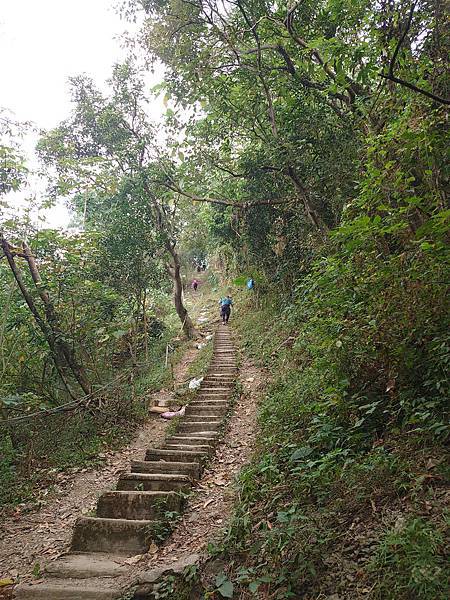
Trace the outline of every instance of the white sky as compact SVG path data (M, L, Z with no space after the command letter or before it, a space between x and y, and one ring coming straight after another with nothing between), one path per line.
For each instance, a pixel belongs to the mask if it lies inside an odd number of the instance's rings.
M116 0L0 0L0 107L10 109L19 120L31 120L40 128L53 128L68 115L70 108L67 80L69 76L84 73L91 75L99 86L110 76L112 65L126 56L117 37L132 26L120 19L113 9ZM62 205L53 209L47 220L50 226L66 225L68 217L65 209Z
M29 119L46 128L54 126L67 115L69 108L67 77L84 71L100 82L109 76L112 64L123 56L119 41L113 39L128 27L112 9L112 0L0 0L0 80L0 104L13 110L19 119Z

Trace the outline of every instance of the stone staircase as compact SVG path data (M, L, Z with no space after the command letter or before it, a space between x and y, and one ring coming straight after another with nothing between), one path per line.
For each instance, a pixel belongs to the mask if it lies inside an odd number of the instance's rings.
M75 525L70 552L47 565L43 582L16 586L14 596L18 600L115 600L121 597L125 590L116 578L126 574L127 569L126 558L147 552L158 527L163 525L166 512L181 512L183 497L201 476L203 466L214 451L230 402L237 374L237 369L233 344L228 326L220 326L215 333L213 357L195 400L190 403L174 434L170 435L160 447L148 449L143 461L132 461L130 472L120 476L115 491L106 492L99 498L95 516L78 518Z

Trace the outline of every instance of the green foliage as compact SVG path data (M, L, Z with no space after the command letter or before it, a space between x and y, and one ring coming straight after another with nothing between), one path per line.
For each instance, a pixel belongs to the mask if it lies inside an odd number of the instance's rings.
M132 17L139 8L147 14L140 37L150 62L163 62L166 80L155 88L165 104L165 149L156 147L157 130L149 120L144 78L130 60L114 68L107 95L85 76L72 78L74 110L69 119L43 137L38 148L43 162L54 170L52 195L68 197L86 233L66 238L46 231L27 237L42 266L43 284L55 300L66 341L79 350L94 386L113 377L119 365L131 367L161 351L161 291L165 288L163 250L171 254L179 241L185 250L184 265L206 256L219 274L209 276L213 286L225 285L226 277L241 288L246 272L258 282L254 294L241 294L237 324L247 353L270 370L272 378L261 404L257 453L239 478L239 502L224 542L215 549L228 560L227 572L219 574L206 595L277 598L371 594L373 598L441 597L443 590L442 547L442 471L439 463L448 434L450 340L448 334L448 229L450 214L446 203L448 130L448 52L444 11L424 0L407 7L403 1L375 3L364 0L308 0L291 4L241 0L227 5L211 0L199 4L177 0L126 0L123 12ZM0 304L5 307L0 324L1 411L9 416L62 405L67 395L51 363L47 344L13 285L4 263L0 263ZM67 464L76 461L75 445L87 435L86 454L96 454L101 427L83 416L67 435ZM3 479L14 482L16 465L26 465L29 447L8 430L0 442L7 459ZM5 191L20 186L24 171L16 145L6 143L0 150L5 165L0 183ZM142 403L133 398L128 407L114 407L104 421L110 426L141 415ZM160 598L177 593L174 580L162 584ZM165 526L154 534L162 539L167 533ZM12 233L23 231L12 221ZM158 381L165 375L155 366Z
M394 599L411 598L424 599L433 598L442 600L447 597L447 579L445 555L445 544L442 532L434 524L427 522L420 518L414 518L400 524L385 533L381 539L374 558L371 568L378 575L379 579L376 584L374 595L379 598Z
M4 108L0 107L0 210L9 205L2 198L5 194L19 190L26 181L28 171L23 150L21 147L21 139L29 127L29 124L16 122L8 113Z
M168 382L169 372L164 367L166 337L151 345L150 364L143 364L139 372L123 371L124 377L102 394L102 411L82 410L66 413L62 412L12 424L2 430L0 437L1 460L0 465L0 507L9 506L36 498L41 488L49 487L62 471L101 464L102 460L97 457L107 448L118 447L128 442L135 426L148 416L148 393L159 389ZM27 414L31 408L28 402L2 413L8 418Z
M219 597L228 598L233 598L234 590L233 584L224 573L219 573L216 577L215 583L216 587L215 591L221 596Z
M177 522L181 519L181 515L177 512L173 511L166 511L161 519L153 522L149 529L149 534L152 540L157 544L162 544L170 535L176 526Z
M430 519L422 519L426 532L413 556L406 548L404 559L389 556L381 567L383 553L372 545L374 539L385 549L382 521L408 502L413 516L423 502L432 503L436 519L440 519L442 508L434 494L431 481L421 475L429 456L439 456L446 436L446 395L427 397L420 385L429 370L430 361L436 360L433 372L441 373L441 356L423 358L421 345L416 359L404 365L393 383L382 374L389 371L391 359L400 370L395 345L403 329L399 324L393 339L378 320L378 328L370 324L372 310L378 314L380 302L385 303L370 267L370 285L364 285L364 274L350 273L359 283L358 288L349 285L345 250L340 256L335 249L330 259L319 261L309 276L297 283L294 303L288 303L273 295L266 297L264 306L256 315L251 306L251 299L238 298L239 305L247 302L245 314L241 314L238 324L246 352L271 369L274 378L261 403L259 445L252 463L241 472L239 479L239 502L222 548L218 550L230 563L229 577L237 583L240 591L264 590L278 598L286 598L310 591L328 593L358 589L356 583L379 590L372 598L385 597L386 590L393 589L402 597L417 593L419 598L442 592L441 571L432 565L441 565L439 531L434 545L424 540L435 527ZM349 579L339 582L333 572L338 566L342 551L358 558L348 568ZM438 297L433 302L434 310L425 317L431 332L438 332L444 314L436 310ZM408 323L404 328L404 351L416 344ZM417 307L416 316L428 311L429 289ZM364 530L345 538L349 526L359 529L366 520ZM373 334L379 349L385 347L382 352L371 351ZM418 422L418 413L427 410L426 420ZM410 567L418 571L415 579L410 578ZM384 279L385 273L381 269L377 276ZM360 514L366 515L359 526Z

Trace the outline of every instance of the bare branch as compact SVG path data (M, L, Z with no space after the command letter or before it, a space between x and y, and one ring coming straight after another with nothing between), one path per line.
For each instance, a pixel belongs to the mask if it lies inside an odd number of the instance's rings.
M193 201L243 208L251 208L255 206L267 206L288 204L296 201L296 199L272 200L273 199L249 201L244 203L237 202L230 199L226 199L207 197L203 197L187 192L174 183L162 182L156 182L167 188Z
M414 1L411 6L407 22L404 30L398 41L390 62L388 74L381 73L378 75L384 79L390 80L403 86L417 93L419 93L439 103L446 105L450 105L450 100L443 98L425 90L398 77L394 73L395 66L400 49L410 29L417 1Z

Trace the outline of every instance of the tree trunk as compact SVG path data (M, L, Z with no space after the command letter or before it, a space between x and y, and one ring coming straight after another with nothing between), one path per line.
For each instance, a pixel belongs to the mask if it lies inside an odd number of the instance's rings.
M323 233L328 231L328 227L318 213L311 204L307 191L302 184L298 176L293 167L289 166L286 170L286 173L292 181L303 203L307 217L314 227Z
M29 247L24 243L23 245L25 257L27 261L32 278L44 305L47 321L52 332L55 338L57 348L61 351L76 380L86 394L91 394L91 387L83 368L78 362L74 352L70 346L65 340L59 324L59 320L48 292L44 289L40 275L34 258Z
M148 290L144 289L143 302L142 301L143 319L144 342L144 344L145 360L148 361L148 322L146 309L147 299L147 291Z
M196 337L196 329L183 303L182 299L183 287L180 273L181 267L179 256L175 249L175 245L168 241L166 242L166 248L172 258L173 263L168 270L173 280L174 288L174 303L176 311L182 324L182 328L187 338L190 339Z
M41 330L51 350L51 355L58 373L70 396L74 399L76 398L70 388L62 370L62 357L57 346L54 334L40 314L22 278L20 271L15 262L13 253L11 251L9 244L4 237L0 234L0 243L14 277L25 301L37 324Z
M166 250L172 258L173 264L168 266L167 270L173 280L174 298L174 303L176 311L182 324L182 328L187 338L190 339L197 337L197 333L194 325L188 314L188 312L183 303L183 286L180 273L181 266L179 256L176 250L176 242L171 241L169 233L172 229L167 221L166 215L163 210L158 204L154 195L149 188L148 182L144 179L143 184L156 217L156 226L164 237L165 241L164 244Z

